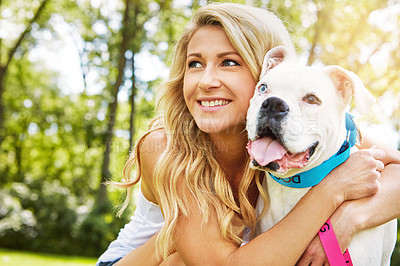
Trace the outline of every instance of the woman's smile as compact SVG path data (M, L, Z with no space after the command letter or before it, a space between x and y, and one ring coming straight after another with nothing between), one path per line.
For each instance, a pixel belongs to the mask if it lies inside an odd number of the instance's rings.
M204 107L215 107L228 105L231 102L228 100L220 100L216 99L218 100L200 100L199 103Z

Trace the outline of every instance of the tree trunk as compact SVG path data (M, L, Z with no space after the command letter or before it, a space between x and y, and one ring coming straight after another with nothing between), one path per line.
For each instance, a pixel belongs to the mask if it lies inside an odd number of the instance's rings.
M4 117L3 104L3 100L2 100L4 89L4 85L3 87L4 81L5 72L6 70L2 67L0 65L0 147L3 139L3 138L1 137L6 135L2 133L3 129L3 121Z
M135 60L134 61L134 56L133 54L132 61L132 70L133 74L131 78L132 83L131 94L129 98L129 102L131 107L130 118L130 124L129 131L130 135L129 142L129 153L133 148L134 139L135 131L135 114L136 116L135 107L135 101L136 91L135 82L136 80L134 72L135 68L134 64Z
M320 9L318 9L317 12L317 20L314 25L315 25L314 30L314 34L313 38L309 56L307 61L307 65L312 65L312 64L315 60L315 49L318 43L319 39L321 19L323 15L323 11Z
M130 38L129 29L129 12L130 0L126 0L126 7L123 21L122 32L122 39L120 49L118 68L118 76L113 88L112 95L113 99L108 108L108 121L107 130L105 133L105 148L103 156L103 162L101 174L101 179L99 191L99 197L98 199L99 203L105 203L108 199L107 194L107 190L105 182L110 179L111 175L109 170L111 147L112 143L113 131L116 117L116 113L118 102L118 93L121 86L123 82L123 78L126 61L125 54L126 53Z
M129 133L130 133L128 154L133 149L134 141L134 137L136 129L135 128L135 117L136 113L135 98L137 91L135 85L136 81L135 70L135 55L140 49L140 45L137 45L136 42L133 42L132 47L132 62L131 60L132 73L131 82L132 80L131 94L129 98L129 102L131 107ZM138 36L140 36L139 31L142 30L142 25L138 26L138 21L139 7L138 3L134 2L133 8L132 29L133 40L137 39Z

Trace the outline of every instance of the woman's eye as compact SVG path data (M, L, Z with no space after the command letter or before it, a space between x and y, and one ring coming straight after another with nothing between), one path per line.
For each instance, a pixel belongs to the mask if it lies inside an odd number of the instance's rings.
M198 61L191 61L190 63L189 61L188 67L191 68L198 68L202 66L200 62Z
M229 59L225 59L222 63L223 66L229 66L227 67L232 66L240 66L236 61Z
M267 93L267 85L265 84L261 84L263 85L259 86L258 91L261 93Z
M316 105L320 105L321 103L321 101L316 95L312 94L307 94L307 95L303 97L303 101L309 104Z

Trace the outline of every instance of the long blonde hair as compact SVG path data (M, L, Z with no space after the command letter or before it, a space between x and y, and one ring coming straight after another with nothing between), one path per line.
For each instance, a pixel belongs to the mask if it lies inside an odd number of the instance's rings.
M215 152L208 135L200 130L188 110L183 97L183 79L185 74L187 50L188 44L195 31L201 27L210 26L218 27L224 30L231 43L250 69L254 80L258 80L264 55L270 49L279 45L284 45L295 55L294 48L288 32L280 19L267 10L239 4L228 3L210 4L200 8L194 15L177 43L170 71L169 79L161 85L158 94L157 109L161 114L164 129L167 135L167 148L157 163L154 173L155 186L158 190L160 202L163 212L165 223L158 236L157 241L160 254L164 257L168 256L179 215L188 215L188 199L177 190L182 183L182 180L197 201L203 216L203 222L207 221L211 210L216 212L222 234L225 238L236 243L242 242L240 236L245 226L254 227L257 222L255 211L247 196L250 185L255 182L261 195L266 199L266 194L262 188L260 178L262 173L248 168L248 161L238 189L238 199L235 200L230 184L223 170L215 157ZM129 187L138 182L140 178L140 165L139 150L144 137L161 127L153 126L138 142L124 169L124 176L127 180L124 186ZM129 173L136 162L136 177L133 181L129 179Z

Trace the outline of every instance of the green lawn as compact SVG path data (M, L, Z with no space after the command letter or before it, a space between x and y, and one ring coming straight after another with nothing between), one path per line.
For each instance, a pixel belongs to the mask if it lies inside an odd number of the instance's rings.
M0 248L0 266L23 266L27 265L32 266L72 266L91 265L95 265L97 259L95 258L80 257L72 256L55 255L51 254L38 253L22 251L3 249Z

